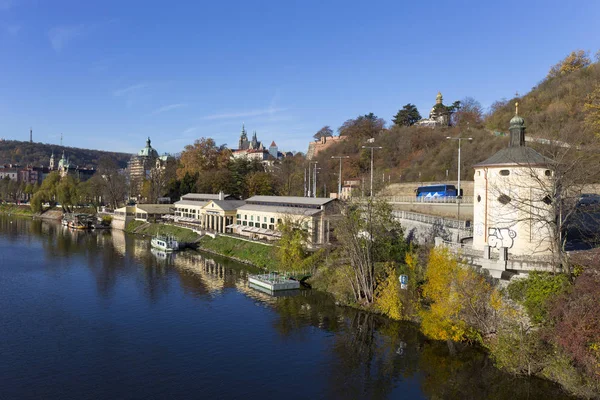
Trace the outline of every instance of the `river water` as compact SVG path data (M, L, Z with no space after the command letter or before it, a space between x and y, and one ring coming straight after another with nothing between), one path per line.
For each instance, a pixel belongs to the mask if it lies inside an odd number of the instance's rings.
M247 286L247 274L257 272L248 266L193 251L180 252L173 258L151 252L148 240L116 232L72 232L57 224L0 216L0 399L191 399L195 398L330 399L553 399L568 398L554 385L538 379L515 378L497 370L483 352L470 348L458 351L450 345L425 339L413 324L393 322L374 315L336 306L328 295L307 290L275 298Z

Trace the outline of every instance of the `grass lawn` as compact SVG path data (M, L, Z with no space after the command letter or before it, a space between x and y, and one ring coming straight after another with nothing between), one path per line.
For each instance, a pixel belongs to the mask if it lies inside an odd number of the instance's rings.
M33 213L29 205L25 205L5 204L0 204L0 213L10 214L23 215L29 215L27 216L33 215Z
M244 260L258 267L270 270L278 270L279 264L274 255L275 247L255 243L222 236L218 236L214 239L205 235L200 241L200 248L220 254L224 256L234 257L241 260Z
M156 223L146 223L142 221L136 221L134 220L129 223L124 231L131 233L142 234L150 236L154 236L158 234L163 235L168 235L173 237L180 242L189 243L195 242L200 236L189 229L168 225Z

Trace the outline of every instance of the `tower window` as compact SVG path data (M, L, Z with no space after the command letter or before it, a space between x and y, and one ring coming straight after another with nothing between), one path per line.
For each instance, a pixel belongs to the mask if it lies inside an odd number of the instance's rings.
M507 195L503 194L498 197L498 201L502 204L505 205L511 202L511 198Z
M481 197L479 194L477 197L477 201L480 202L481 202Z
M546 205L551 205L552 203L552 198L551 200L550 196L546 195L542 200Z
M502 170L500 170L499 174L503 176L507 176L510 175L510 171L506 169Z
M551 176L552 174L550 170L545 170L545 176Z

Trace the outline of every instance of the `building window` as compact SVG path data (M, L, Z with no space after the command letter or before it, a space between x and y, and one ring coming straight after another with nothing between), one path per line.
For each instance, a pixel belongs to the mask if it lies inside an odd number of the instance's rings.
M545 176L551 176L552 174L551 170L545 170Z
M510 175L510 171L506 169L502 170L500 170L499 174L503 176L507 176Z
M274 225L273 224L269 225L269 228L267 229L274 230Z
M551 200L550 196L546 195L542 200L546 205L551 205L552 203L552 198Z
M275 221L275 219L274 218L270 218L270 222L272 225Z
M479 194L477 197L477 201L480 202L481 202L481 197Z
M243 221L242 224L243 226L247 226L247 221Z
M511 202L511 198L507 195L503 194L498 197L498 201L502 204L505 205Z
M263 222L267 222L267 217L265 216L263 220Z
M263 222L262 227L264 229L268 228L267 227L267 224L264 224Z
M242 218L241 217L240 214L237 214L237 218L238 220Z
M244 220L247 220L247 215L244 215Z
M251 222L252 221L254 220L254 216L252 214L250 217Z
M254 224L253 222L249 222L248 224L251 228L252 226L253 228Z

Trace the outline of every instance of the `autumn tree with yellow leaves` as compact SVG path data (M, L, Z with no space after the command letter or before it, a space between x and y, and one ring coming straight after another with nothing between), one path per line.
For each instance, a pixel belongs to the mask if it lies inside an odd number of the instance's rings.
M429 337L439 340L462 341L477 341L482 342L483 338L494 333L497 327L498 312L502 306L501 294L484 276L472 268L461 263L445 249L435 247L431 251L425 277L426 281L423 287L423 295L430 305L421 312L423 332Z
M597 85L594 91L588 94L586 98L586 102L584 104L584 109L586 114L585 119L586 125L598 136L600 136L600 85Z
M577 50L572 52L566 57L562 60L553 66L551 68L548 74L548 78L551 78L573 72L586 67L591 64L591 60L588 53L583 50Z

